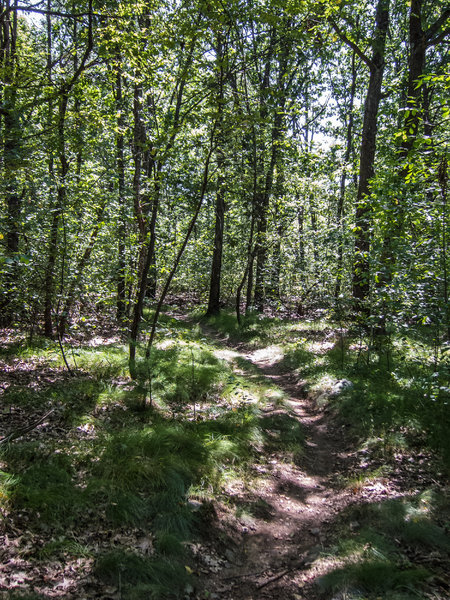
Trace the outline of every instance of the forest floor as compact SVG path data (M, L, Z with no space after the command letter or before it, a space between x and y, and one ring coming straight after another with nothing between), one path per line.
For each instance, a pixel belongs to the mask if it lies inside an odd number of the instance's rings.
M322 576L342 565L331 552L327 553L327 547L335 545L339 538L348 538L365 525L357 520L363 505L376 505L417 493L433 483L437 485L431 464L423 459L418 463L401 460L393 476L371 475L381 464L364 449L358 449L357 441L348 431L348 426L337 421L335 412L323 403L324 397L333 395L332 391L312 395L307 392L307 381L299 380L297 374L282 366L282 350L273 345L253 351L243 344L234 345L216 335L220 345L228 348L217 353L230 362L245 377L266 379L286 394L285 406L268 406L263 413L281 418L297 419L305 434L304 450L297 460L276 447L255 468L255 475L249 486L243 485L225 487L222 499L215 504L216 523L231 544L225 551L226 565L207 578L202 587L212 593L207 597L234 600L276 599L285 600L314 600L332 596L335 600L363 596L362 592L353 595L347 591L333 594L321 592L319 583ZM430 598L450 598L450 577L440 580ZM217 540L222 538L212 529L212 546L220 556L225 552ZM235 516L235 506L245 507L240 519ZM357 472L369 473L367 478L354 479ZM377 593L377 597L393 598L392 591L385 596ZM203 331L214 336L214 332L207 326Z
M140 413L127 395L133 391L127 376L114 370L121 336L72 340L73 376L68 373L54 349L39 356L27 350L12 332L3 331L1 435L23 434L0 445L0 598L31 600L49 598L119 600L176 597L203 600L319 600L412 599L447 600L450 596L449 486L446 475L434 453L427 450L386 449L386 445L363 443L355 428L339 415L339 404L354 384L344 379L329 380L327 386L312 386L302 365L294 369L275 338L254 345L219 331L210 324L196 325L178 310L168 314L172 328L182 327L189 349L182 385L192 389L202 381L201 361L227 374L221 386L223 417L216 405L220 395L200 395L197 403L187 402L183 410L162 408L163 420L154 411ZM136 467L149 468L141 438L133 454L128 452L138 434L155 435L158 426L167 438L167 456L159 446L147 453L158 453L160 465L179 468L175 463L178 451L186 471L187 452L199 453L198 464L211 459L186 436L195 430L195 440L222 449L223 465L215 455L215 475L206 476L182 501L175 502L193 515L194 530L183 538L185 552L178 557L158 531L144 525L142 504L131 514L144 494L126 496L134 485L150 485L145 472L135 474ZM169 564L178 561L187 578L176 591L170 590L171 572L157 589L152 583L157 553ZM94 350L107 346L111 353L101 357L102 375L87 372L84 351L73 351L79 345ZM330 334L318 329L314 335L318 356L330 349ZM173 484L162 473L155 495L167 484L166 502ZM233 441L229 428L232 419L242 445L229 446ZM167 354L174 345L169 335L159 349ZM202 358L194 357L194 344L201 344ZM151 463L151 478L159 476L158 467ZM238 465L252 446L245 468ZM173 375L182 356L174 354ZM114 470L120 461L127 473Z

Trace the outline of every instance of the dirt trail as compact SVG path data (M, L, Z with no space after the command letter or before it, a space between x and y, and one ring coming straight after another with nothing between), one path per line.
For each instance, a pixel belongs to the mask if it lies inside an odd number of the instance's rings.
M239 519L231 515L229 507L223 506L218 515L218 522L227 530L229 538L234 538L236 544L232 549L221 547L228 561L204 583L203 588L208 590L211 598L234 600L267 599L294 600L319 598L317 586L313 582L319 574L313 563L326 542L329 525L348 504L354 501L351 491L339 485L339 476L345 475L352 461L343 430L337 429L330 414L316 406L315 401L305 393L303 385L293 373L284 371L278 364L281 357L274 348L252 352L222 351L221 355L231 361L237 357L248 362L251 369L287 394L286 408L274 407L272 411L288 413L300 422L305 434L305 450L299 461L286 461L282 454L269 456L266 464L259 463L256 483L250 489L227 489L226 493L231 495L231 503L248 502L261 508L253 512L250 518Z

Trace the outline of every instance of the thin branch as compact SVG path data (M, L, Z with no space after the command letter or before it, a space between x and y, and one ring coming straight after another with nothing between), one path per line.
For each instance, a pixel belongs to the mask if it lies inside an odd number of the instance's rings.
M168 276L154 314L151 332L146 351L146 359L148 360L153 343L159 316L162 306L171 283L180 262L189 239L198 217L206 192L209 179L209 168L212 155L215 148L215 133L217 126L216 121L211 132L210 145L204 168L202 183L200 193L200 197L196 209L189 226L182 245L175 260L173 267ZM135 369L134 365L131 365L130 372Z
M9 13L15 10L23 12L54 16L63 18L76 19L81 19L86 17L90 17L91 15L96 16L103 18L119 18L115 15L106 15L102 13L94 12L72 13L65 12L61 11L44 9L39 9L34 7L19 6L6 9L0 13L0 21Z
M24 427L16 430L12 432L8 435L0 439L0 445L8 443L23 436L24 435L32 431L45 421L49 415L53 413L55 409L53 408L36 421L31 424Z
M433 38L450 17L450 8L446 8L443 12L439 18L431 25L425 33L425 38L427 42L427 46L431 46L441 40L438 38L445 37L449 31L448 27L437 38ZM435 39L439 41L434 42Z
M343 42L353 49L360 59L372 70L375 66L372 60L361 50L357 44L347 37L347 36L334 20L330 16L329 22L334 30Z
M427 47L431 47L443 42L447 39L450 34L450 27L446 29L443 32L427 42Z
M69 373L73 378L74 374L68 363L65 353L62 343L61 337L58 333L58 342L61 352L64 362Z

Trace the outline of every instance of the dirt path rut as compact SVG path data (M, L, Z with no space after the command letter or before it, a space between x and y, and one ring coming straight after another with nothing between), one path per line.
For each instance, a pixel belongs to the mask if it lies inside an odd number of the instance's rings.
M227 560L205 583L206 597L233 600L267 599L294 600L320 598L319 590L314 582L320 574L313 563L326 542L330 525L347 505L353 501L351 492L339 485L339 481L349 468L351 454L348 450L344 431L336 427L330 414L316 406L314 401L305 393L303 385L293 373L284 371L279 364L280 356L272 349L265 352L260 350L253 352L229 352L228 360L240 358L240 364L246 361L250 370L282 390L288 398L284 408L275 407L267 413L282 412L299 421L305 433L304 453L295 461L286 460L286 456L275 452L257 466L257 477L251 488L227 489L229 505L247 502L254 507L251 516L236 517L231 514L228 505L219 509L218 522L228 533L228 541L221 546L219 541L216 548ZM230 540L234 540L234 546L229 548Z

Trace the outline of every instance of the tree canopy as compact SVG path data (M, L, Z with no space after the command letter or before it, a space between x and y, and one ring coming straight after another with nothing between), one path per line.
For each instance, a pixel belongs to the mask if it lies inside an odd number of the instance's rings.
M129 328L132 347L137 341L143 304L170 291L194 294L215 315L224 304L236 304L239 317L242 311L319 306L352 313L381 327L431 322L448 332L448 120L450 11L443 1L325 2L321 1L263 2L79 1L14 2L4 0L0 17L1 111L1 318L4 325L42 323L46 336L64 336L72 324L100 306Z

